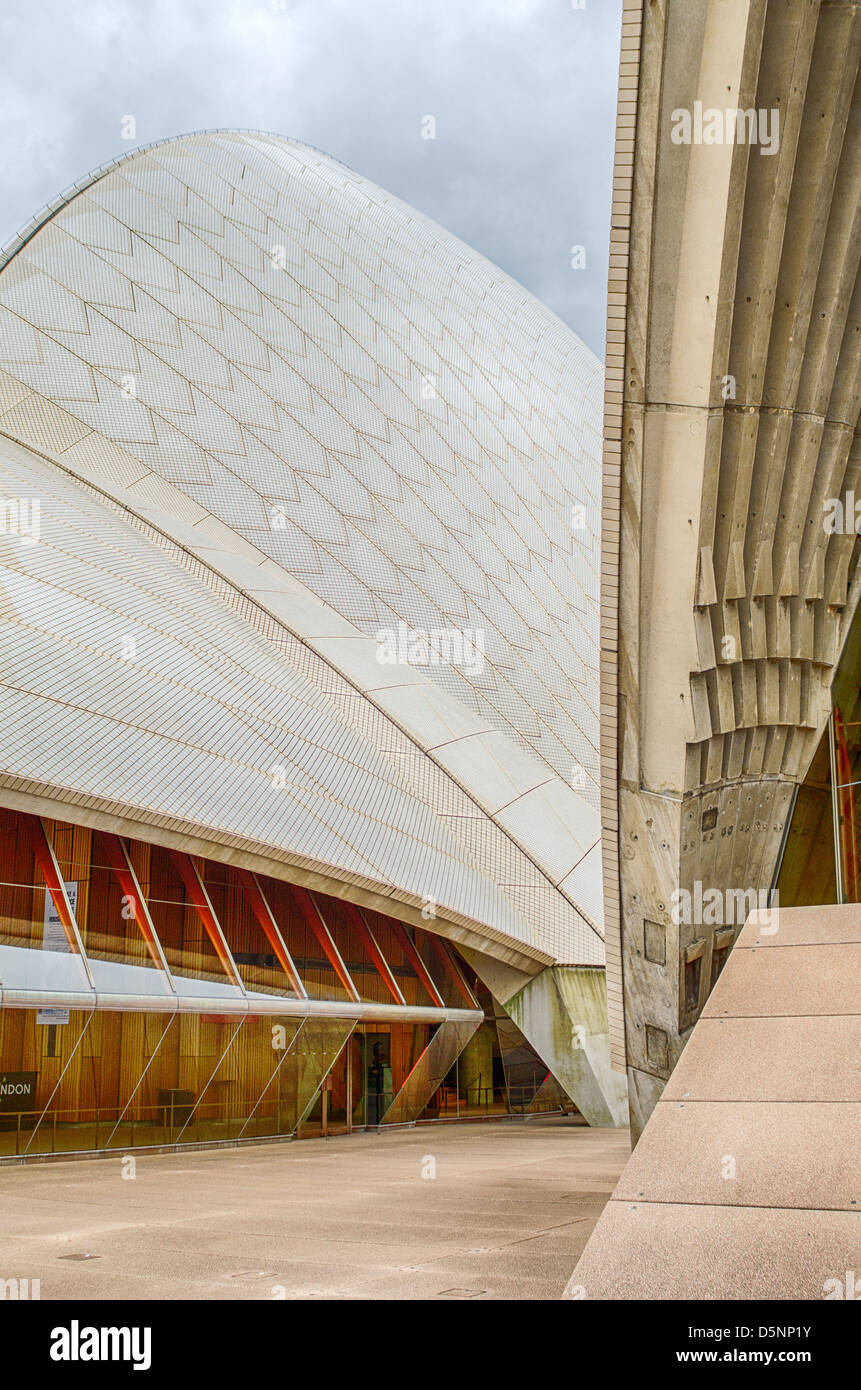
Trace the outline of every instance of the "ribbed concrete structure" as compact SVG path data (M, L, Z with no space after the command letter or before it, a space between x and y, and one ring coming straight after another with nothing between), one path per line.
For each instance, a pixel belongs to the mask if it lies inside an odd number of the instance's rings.
M749 920L573 1274L567 1297L592 1299L853 1299L861 1236L861 1068L861 906L849 905L758 913Z
M743 920L724 911L707 921L673 920L674 892L766 893L773 883L797 784L804 777L829 714L831 681L859 595L854 531L829 529L830 502L858 489L859 337L858 269L861 154L856 93L861 11L852 1L671 0L659 5L625 1L613 213L605 426L602 646L602 798L608 979L615 1064L628 1067L635 1134L641 1127L669 1077Z

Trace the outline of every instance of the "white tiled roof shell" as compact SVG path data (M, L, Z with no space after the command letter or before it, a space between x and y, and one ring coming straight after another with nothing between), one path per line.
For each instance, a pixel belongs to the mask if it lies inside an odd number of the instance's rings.
M434 755L466 790L481 780L481 803L561 890L597 923L601 914L594 787L597 764L597 630L600 365L566 327L499 271L432 223L323 154L276 137L223 132L180 139L131 156L61 205L48 222L19 245L0 276L0 428L49 451L81 476L130 489L136 499L195 529L200 540L292 576L369 638L391 626L482 628L486 636L486 668L479 676L449 665L421 671L457 700L471 732L498 730L530 753L535 801L488 784L486 747L464 741ZM399 678L412 689L373 697L408 731L419 685L413 669ZM555 958L578 956L573 933L553 929ZM356 646L334 641L325 659L356 664ZM499 766L523 756L504 741L494 753ZM366 653L355 680L366 688L374 674ZM569 785L574 767L585 769L582 798ZM573 505L585 507L586 526L571 530ZM550 823L577 823L572 849L563 830ZM432 377L437 398L423 397Z
M39 541L31 545L8 527L0 535L0 785L36 793L63 804L107 811L139 824L142 839L158 825L211 840L215 858L230 846L272 858L274 871L293 864L418 905L432 898L442 916L554 955L572 926L570 909L533 866L455 785L386 720L317 657L276 623L252 622L247 603L151 527L20 445L0 437L0 497L39 501ZM593 958L598 938L580 922L572 938Z

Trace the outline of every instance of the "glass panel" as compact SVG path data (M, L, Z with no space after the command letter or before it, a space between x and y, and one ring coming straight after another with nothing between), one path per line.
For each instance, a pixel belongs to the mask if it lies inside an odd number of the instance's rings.
M234 870L226 865L208 861L204 865L204 883L241 978L248 991L293 998L299 997L278 959L273 944L266 936L252 909L250 900Z
M326 1137L345 1133L353 1127L352 1115L348 1115L348 1101L355 1093L356 1080L361 1086L361 1076L351 1035L339 1052L311 1106L307 1111L299 1132L301 1138Z
M111 1149L129 1149L136 1146L161 1145L170 1141L176 1130L176 1116L171 1113L172 1096L162 1093L163 1074L159 1074L156 1063L162 1049L167 1049L178 1022L177 1015L147 1014L108 1015L120 1020L117 1052L121 1072L132 1083L120 1107L116 1122L104 1146Z
M790 906L832 903L837 901L832 795L828 731L819 744L804 782L799 786L777 883L778 898L781 906ZM852 779L861 778L861 758L857 770L853 770Z
M97 989L106 993L171 995L170 985L153 951L148 948L141 922L145 923L145 909L129 880L123 886L113 866L105 836L76 827L77 858L70 862L60 853L70 827L65 827L59 833L55 830L55 845L63 875L78 882L77 920ZM89 862L83 851L89 848Z
M3 1009L0 1013L0 1075L21 1087L22 1074L32 1079L27 1102L0 1095L0 1154L72 1152L166 1142L154 1097L147 1085L147 1066L173 1022L173 1015L135 1013L71 1011L64 1022L46 1022L43 1016L47 1011Z
M197 1071L197 1097L186 1124L179 1127L178 1142L185 1143L223 1141L237 1138L246 1118L246 1111L254 1102L246 1103L242 1040L245 1029L245 1020L232 1017L218 1018L204 1015L200 1020L200 1064Z
M271 910L310 998L343 1001L350 997L326 957L322 947L307 923L296 901L290 885L279 880L261 876L260 883Z
M31 1138L36 1124L58 1076L41 1077L41 1048L36 1047L35 1011L4 1008L0 1010L0 1155L21 1154Z
M576 1107L553 1074L548 1072L547 1077L536 1093L529 1107L529 1113L541 1113L563 1111L576 1114Z
M247 1020L246 1046L254 1055L254 1064L249 1066L255 1077L254 1086L249 1088L249 1100L248 1113L239 1135L243 1139L291 1134L296 1126L292 1108L287 1102L287 1092L281 1071L303 1026L303 1020L272 1017L265 1018L251 1018Z
M178 992L183 995L198 995L213 998L242 998L238 984L232 981L204 924L203 917L188 899L180 873L169 851L160 847L133 841L129 843L130 856Z
M37 1010L9 1011L3 1009L2 1017L23 1016L23 1048L35 1079L33 1104L29 1116L30 1132L17 1151L30 1154L87 1150L95 1148L98 1137L98 1096L92 1088L92 1069L86 1066L83 1044L94 1016L91 1011L75 1010L68 1012L68 1023L39 1024ZM6 1036L4 1027L4 1058L6 1054Z
M431 1096L435 1093L478 1026L477 1022L446 1022L439 1025L430 1042L410 1072L404 1084L383 1116L383 1123L406 1123L416 1120L425 1109Z
M293 1135L304 1115L303 1137L322 1132L321 1082L335 1065L327 1103L328 1133L339 1133L348 1127L347 1103L360 1124L363 1101L359 1051L343 1051L354 1026L350 1020L324 1019L291 1020L269 1016L242 1020L220 1016L71 1011L67 1024L39 1025L36 1010L0 1009L0 1155L84 1152L99 1149L126 1151L136 1147Z
M354 1107L354 1123L364 1125L378 1125L427 1045L431 1034L431 1026L422 1024L372 1022L361 1025L356 1035L358 1056L353 1060L362 1093L362 1102Z
M469 1040L457 1062L457 1080L460 1117L474 1117L508 1113L508 1101L495 1021L486 1019Z
M0 888L0 978L8 990L52 991L88 995L92 993L83 962L69 941L35 858L22 818L15 812L0 809L0 854L2 861ZM66 887L74 911L78 894L78 882L67 878Z
M82 959L68 942L50 894L43 885L20 885L0 884L0 978L7 990L53 992L90 997L92 992ZM73 885L67 883L67 891L73 890Z
M530 1108L539 1090L549 1075L549 1069L527 1041L522 1033L507 1015L497 1014L496 1021L500 1047L507 1084L510 1110L514 1113L523 1113Z
M218 1018L210 1015L186 1014L176 1016L175 1022L155 1056L147 1074L149 1092L155 1107L152 1117L161 1128L164 1137L160 1142L177 1142L191 1119L195 1108L208 1083L216 1072L226 1048L243 1019L235 1017Z
M419 978L399 939L398 935L391 920L379 913L363 909L366 918L382 953L389 966L407 1005L423 1007L439 1007Z
M412 936L417 951L422 960L446 1007L462 1009L476 1007L466 1001L462 992L453 978L451 969L443 954L445 948L434 934L419 928L406 927L405 930Z
M307 1018L304 1023L293 1045L273 1080L273 1086L277 1087L280 1110L280 1125L293 1128L282 1128L279 1132L290 1133L302 1122L301 1137L309 1137L320 1132L319 1088L354 1028L353 1021Z
M314 899L331 934L348 972L362 1001L389 1004L396 1002L372 958L364 937L349 908L338 900L321 894L314 894Z
M829 732L826 728L803 782L798 788L777 882L777 896L782 907L837 903L837 892ZM837 804L841 834L839 840L843 870L841 878L845 901L853 901L856 896L851 870L853 837L855 865L861 860L861 810L859 804L861 773L861 609L856 609L834 678L831 695L833 705L840 715L840 724L835 730L837 773ZM773 814L775 818L788 808L787 787L775 795Z

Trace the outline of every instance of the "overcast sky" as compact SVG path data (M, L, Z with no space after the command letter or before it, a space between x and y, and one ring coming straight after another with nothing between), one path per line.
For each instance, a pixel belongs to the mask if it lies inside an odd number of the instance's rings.
M143 143L207 127L262 128L305 141L327 152L437 220L516 278L573 327L602 360L612 152L622 0L586 0L582 10L567 0L2 0L0 93L4 115L4 167L0 176L0 241L5 242L46 203L93 168ZM585 246L586 268L571 269L571 248ZM434 116L437 139L422 139L422 120ZM122 139L123 117L135 116L135 139Z

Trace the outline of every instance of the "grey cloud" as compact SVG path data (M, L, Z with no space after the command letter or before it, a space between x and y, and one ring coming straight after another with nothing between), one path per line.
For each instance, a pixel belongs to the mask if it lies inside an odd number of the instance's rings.
M43 205L88 171L140 144L207 127L249 127L276 131L320 147L438 221L518 280L574 328L600 357L603 351L612 149L621 0L588 0L584 10L573 10L569 0L369 0L287 0L283 8L269 0L154 0L78 0L78 4L6 0L0 31L5 61L0 85L7 122L0 237L5 242ZM572 270L569 255L574 244L586 247L586 269ZM429 114L437 121L437 139L421 139L421 120ZM123 140L120 125L127 114L135 117L135 140Z

